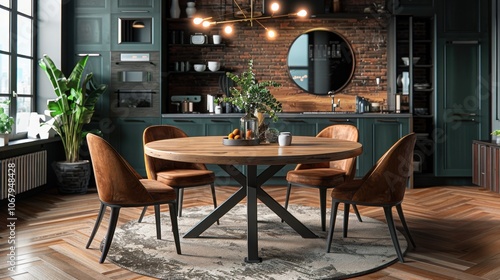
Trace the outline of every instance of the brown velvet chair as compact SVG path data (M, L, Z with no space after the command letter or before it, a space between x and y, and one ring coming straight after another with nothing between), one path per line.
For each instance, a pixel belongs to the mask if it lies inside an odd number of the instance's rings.
M161 239L160 204L168 204L171 219L172 227L177 253L181 254L177 220L177 216L175 212L176 206L176 197L174 189L160 182L154 180L144 179L126 162L110 144L100 137L89 133L86 138L88 143L97 189L99 199L101 203L99 213L86 247L89 247L99 227L107 207L111 208L108 230L105 238L101 244L101 248L102 254L99 263L103 263L109 250L113 238L121 207L131 207L154 206L155 210L155 218L157 239Z
M288 182L287 190L285 200L285 208L288 208L289 199L292 185L303 187L307 187L318 188L319 192L320 202L321 222L322 230L325 231L326 209L326 203L327 189L332 188L341 183L352 180L354 178L356 167L356 157L347 159L313 164L298 164L294 170L288 172L286 178ZM327 127L318 133L316 137L321 137L339 139L353 141L358 141L358 130L355 126L346 124L338 124ZM361 222L361 217L355 207L354 209L356 214Z
M383 155L366 175L361 179L357 179L340 185L333 189L331 194L332 200L332 206L330 226L327 242L327 252L330 251L335 224L336 216L339 203L345 203L343 236L347 238L349 205L358 205L379 207L383 208L392 240L399 260L404 263L403 255L401 251L396 231L392 213L392 207L396 207L399 216L407 237L415 249L415 244L406 223L401 206L412 170L413 152L416 140L416 133L410 133L399 140Z
M148 178L154 180L161 182L170 186L175 189L177 195L178 209L178 215L182 217L182 210L183 192L184 188L198 187L210 184L214 208L216 208L217 204L214 184L215 178L213 171L208 170L204 164L198 163L188 163L165 160L145 155L145 165ZM146 128L143 134L143 144L158 140L186 137L188 137L182 130L174 126L166 125L154 125ZM145 206L139 222L141 220L146 210Z

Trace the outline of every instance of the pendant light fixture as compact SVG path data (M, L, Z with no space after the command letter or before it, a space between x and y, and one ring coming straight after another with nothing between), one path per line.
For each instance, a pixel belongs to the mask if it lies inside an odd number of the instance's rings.
M275 14L279 11L280 7L279 3L274 2L270 5L271 15L269 16L262 16L262 13L254 11L255 5L254 0L250 0L250 10L249 12L241 7L235 0L233 0L233 5L237 7L238 11L233 16L240 17L236 19L226 20L217 21L212 17L205 18L195 17L193 23L197 25L201 25L207 28L216 25L224 25L223 31L227 34L231 34L234 30L234 24L242 22L248 22L252 27L254 22L256 23L266 30L267 37L271 39L277 37L277 31L273 29L268 28L261 23L263 20L280 18L287 17L307 17L307 11L303 9L295 13L283 14Z

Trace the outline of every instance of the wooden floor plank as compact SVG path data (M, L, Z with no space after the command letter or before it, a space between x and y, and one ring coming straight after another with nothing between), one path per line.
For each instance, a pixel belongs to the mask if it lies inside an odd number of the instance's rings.
M403 205L408 224L418 247L407 251L405 263L397 263L374 273L355 278L365 279L500 279L500 199L500 195L475 186L438 186L408 190ZM102 264L97 263L100 256L99 245L106 232L109 215L108 211L89 250L84 248L94 224L99 207L99 203L95 189L84 195L60 195L50 189L45 192L21 199L16 202L16 237L18 242L17 257L17 272L9 272L5 254L10 251L6 241L10 233L3 225L0 232L0 279L78 279L152 279L119 267L109 262ZM212 204L208 186L186 190L183 210L187 213L190 207ZM318 207L319 201L316 189L293 187L290 203ZM143 208L128 208L121 211L118 226L132 219L137 219ZM385 216L381 209L370 207L359 207L362 215L385 222ZM284 186L264 187L278 202L283 203L286 189ZM233 187L216 187L219 204L239 188ZM7 220L6 204L2 204L0 219ZM402 231L400 221L396 217L396 226ZM330 200L326 208L328 216L330 211ZM150 207L147 214L153 214L154 210ZM168 211L168 207L162 207L162 211Z

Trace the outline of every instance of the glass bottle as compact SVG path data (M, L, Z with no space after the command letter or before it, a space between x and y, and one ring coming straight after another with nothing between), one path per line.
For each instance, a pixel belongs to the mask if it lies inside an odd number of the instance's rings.
M240 119L240 131L242 139L249 140L258 139L259 135L258 128L258 118L254 116L251 112L247 111L244 116Z

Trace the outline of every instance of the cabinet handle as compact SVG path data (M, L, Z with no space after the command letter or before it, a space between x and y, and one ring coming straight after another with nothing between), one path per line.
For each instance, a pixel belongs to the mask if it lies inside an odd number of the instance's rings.
M475 113L455 113L452 115L456 116L465 117L472 117L479 116Z
M125 120L124 121L124 122L128 122L141 123L145 123L145 121L143 120L131 119L127 119Z
M145 10L123 10L120 12L125 13L149 13L149 11Z
M142 63L148 63L152 65L156 66L156 64L150 61L136 61L132 62L115 62L116 65L123 64L121 63L126 64Z
M93 57L97 57L101 56L101 54L95 53L80 53L75 55L78 55L76 56L82 57L86 56Z
M301 120L283 120L284 122L295 123L305 123L305 121Z
M452 120L455 122L475 122L477 121L473 118L471 119L466 119Z
M175 122L182 123L194 123L194 121L190 120L175 119L176 120L172 120Z
M377 119L376 122L380 122L391 123L399 123L399 121L395 119Z
M212 119L211 122L218 123L230 123L230 121L224 120L216 120Z
M329 119L329 122L338 123L344 123L348 122L349 123L354 123L349 119L343 119L345 120L339 119Z
M477 44L481 43L477 40L456 40L452 41L448 41L449 44Z

